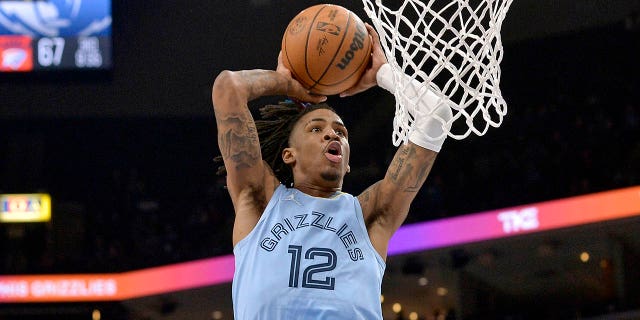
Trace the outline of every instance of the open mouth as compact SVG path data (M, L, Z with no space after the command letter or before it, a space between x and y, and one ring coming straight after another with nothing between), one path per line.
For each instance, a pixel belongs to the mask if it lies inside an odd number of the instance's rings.
M339 142L334 141L330 143L329 144L326 149L325 155L329 161L333 162L338 163L342 160L342 150L341 146Z

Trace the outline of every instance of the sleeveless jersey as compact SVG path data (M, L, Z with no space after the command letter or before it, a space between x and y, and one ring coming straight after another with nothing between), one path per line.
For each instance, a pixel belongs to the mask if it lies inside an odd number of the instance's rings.
M255 228L234 247L235 271L232 287L235 320L349 319L382 319L380 300L382 278L385 270L385 262L372 246L365 225L361 208L358 199L349 194L340 192L330 198L312 197L296 189L279 185Z

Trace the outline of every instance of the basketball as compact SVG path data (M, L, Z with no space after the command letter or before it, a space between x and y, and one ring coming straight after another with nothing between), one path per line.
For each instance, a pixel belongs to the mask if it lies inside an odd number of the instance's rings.
M307 8L293 18L286 29L282 41L282 57L284 65L292 72L292 76L313 93L324 95L333 95L345 91L356 84L369 64L372 44L364 23L359 17L349 10L341 6L328 4L321 4Z

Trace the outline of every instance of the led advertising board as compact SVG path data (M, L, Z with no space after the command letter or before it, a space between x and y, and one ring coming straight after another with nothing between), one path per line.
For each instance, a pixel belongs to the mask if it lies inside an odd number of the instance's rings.
M51 197L47 194L0 194L0 223L14 223L37 222L46 222L51 220Z

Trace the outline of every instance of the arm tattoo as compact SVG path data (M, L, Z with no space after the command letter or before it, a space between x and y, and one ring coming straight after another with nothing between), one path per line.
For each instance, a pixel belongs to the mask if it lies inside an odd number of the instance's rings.
M420 167L419 168L417 174L415 175L415 179L412 185L408 185L406 189L404 190L407 192L418 192L426 178L431 167L431 162L430 164Z
M367 203L370 201L370 194L375 185L372 185L363 192L362 193L360 196L360 197L362 200L362 202Z
M278 77L274 77L272 71L262 70L252 70L248 71L240 71L240 77L246 81L249 91L249 101L262 96L288 92L288 83L285 92L280 92L283 85L282 80Z
M433 156L425 160L427 161L417 160L418 157L416 153L416 146L412 145L403 145L398 151L391 164L389 170L389 176L394 184L400 187L404 187L404 192L417 192L425 181L434 161Z
M369 187L358 196L358 200L359 200L364 214L365 212L365 223L367 228L379 217L375 213L367 215L366 212L370 212L370 209L375 207L375 204L371 202L374 201L375 197L373 194L377 193L377 188L378 190L379 183L375 183Z
M253 121L251 121L250 115L248 110L244 110L238 114L230 114L226 117L219 120L218 128L229 128L225 132L221 132L219 136L219 146L224 159L230 161L237 170L254 166L261 160L259 143L257 130Z
M392 180L394 184L398 185L402 184L406 176L406 170L407 172L406 166L412 166L408 162L408 158L410 154L410 150L408 146L402 145L397 152L395 157L394 157L389 169L389 173Z

